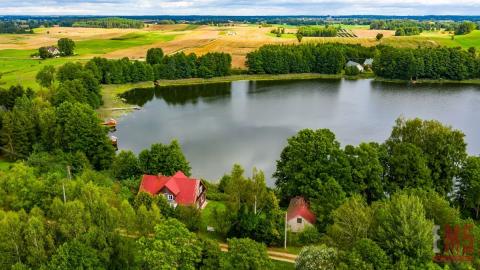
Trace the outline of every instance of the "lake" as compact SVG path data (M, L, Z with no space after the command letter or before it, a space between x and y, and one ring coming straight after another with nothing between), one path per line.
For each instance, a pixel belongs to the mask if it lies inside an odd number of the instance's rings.
M191 165L193 177L216 181L225 173L229 172L235 162L245 167L250 176L253 166L264 171L270 186L274 181L271 176L275 169L275 164L288 138L303 128L328 128L334 132L342 146L370 141L382 142L388 138L395 120L401 116L409 118L435 119L465 132L469 154L480 154L480 87L475 85L431 84L414 85L383 83L370 80L299 80L295 81L240 81L229 83L143 89L135 89L122 95L129 104L142 106L141 110L125 115L119 120L115 134L119 141L119 149L128 149L137 153L157 142L168 143L173 139L177 139Z

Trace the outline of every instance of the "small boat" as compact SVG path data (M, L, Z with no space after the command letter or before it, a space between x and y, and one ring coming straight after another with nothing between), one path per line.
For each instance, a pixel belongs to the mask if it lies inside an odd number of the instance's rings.
M118 149L118 138L115 136L111 135L110 138L110 140L113 146L117 149Z
M114 119L112 118L102 124L103 125L111 128L115 128L117 124L117 121Z

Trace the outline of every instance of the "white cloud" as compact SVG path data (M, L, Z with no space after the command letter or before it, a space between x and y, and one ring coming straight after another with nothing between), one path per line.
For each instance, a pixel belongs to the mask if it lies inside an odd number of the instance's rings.
M22 1L0 0L0 14L7 15L29 14L34 15L192 15L196 14L201 15L353 15L357 14L394 15L480 15L480 0L363 0L257 0L227 0L223 1L205 0L183 0L179 1L169 0L85 0L78 1L72 0L45 0L40 2L31 0Z

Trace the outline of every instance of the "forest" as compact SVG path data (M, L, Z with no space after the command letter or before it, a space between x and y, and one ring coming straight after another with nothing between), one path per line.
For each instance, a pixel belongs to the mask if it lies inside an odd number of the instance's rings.
M326 74L341 74L347 61L362 63L368 58L374 58L373 67L374 74L379 77L389 79L413 80L420 79L430 79L463 80L480 78L480 59L474 47L467 51L457 48L422 48L412 49L381 46L367 48L357 45L331 44L315 45L307 44L305 45L267 45L247 55L247 66L250 73L257 74L271 74L304 73L310 72Z
M81 27L102 28L136 28L140 29L144 27L144 23L139 20L123 18L113 17L106 17L108 18L85 19L80 20L73 22L72 27Z

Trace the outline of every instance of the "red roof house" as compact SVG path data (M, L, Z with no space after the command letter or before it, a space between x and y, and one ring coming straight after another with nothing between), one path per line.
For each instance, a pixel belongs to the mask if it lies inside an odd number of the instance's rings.
M289 227L292 232L298 232L303 231L306 226L311 226L315 223L316 219L315 215L310 211L308 204L303 197L296 197L291 199L289 206L287 210L287 222Z
M183 172L179 171L174 176L152 175L143 175L139 190L139 192L147 192L154 196L160 194L164 195L173 206L180 205L188 206L189 205L194 205L199 208L203 207L206 200L206 189L204 184L199 180L187 177Z

